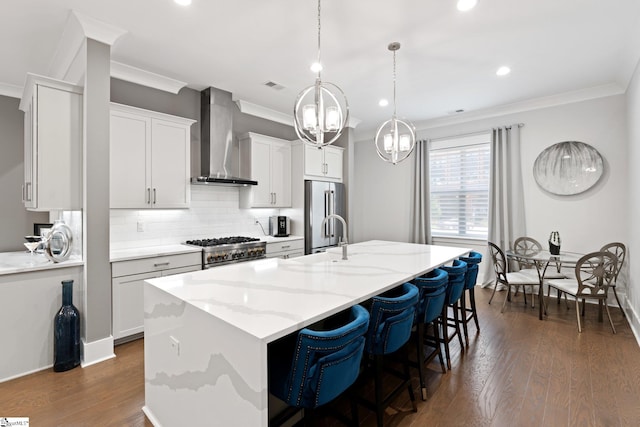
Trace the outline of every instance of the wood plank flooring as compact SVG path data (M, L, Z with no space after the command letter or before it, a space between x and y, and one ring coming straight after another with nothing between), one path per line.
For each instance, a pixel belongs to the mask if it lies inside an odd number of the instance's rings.
M434 426L640 426L640 349L626 321L616 307L611 307L617 334L613 335L607 322L597 322L597 306L588 305L581 335L577 330L574 307L570 300L569 308L551 299L546 320L538 321L537 308L525 307L521 294L508 303L504 314L499 313L505 292L497 293L492 305L487 304L491 290L477 288L477 295L481 332L476 334L475 326L470 323L471 345L462 355L456 339L452 348L452 370L442 375L436 362L427 369L428 401L418 400L418 413L413 413L407 395L403 393L385 413L385 425L401 427ZM141 411L144 401L143 339L116 347L116 358L83 369L77 368L62 374L47 370L0 384L0 416L29 416L31 426L152 426ZM375 420L370 411L360 408L362 426L375 426ZM413 381L419 398L417 376ZM320 425L335 425L330 420ZM214 416L211 426L217 426Z

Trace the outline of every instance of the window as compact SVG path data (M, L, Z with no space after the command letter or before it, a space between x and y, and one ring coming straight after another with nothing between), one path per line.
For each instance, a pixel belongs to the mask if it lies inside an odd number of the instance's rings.
M490 134L483 134L444 140L432 141L429 151L430 195L431 232L433 237L446 237L478 239L487 239L488 229L490 162Z

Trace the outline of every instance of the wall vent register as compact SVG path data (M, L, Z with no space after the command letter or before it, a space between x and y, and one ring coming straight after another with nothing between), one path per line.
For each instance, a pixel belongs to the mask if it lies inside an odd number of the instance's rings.
M216 266L264 258L266 257L266 243L257 238L236 236L230 237L197 239L189 240L184 243L191 246L197 246L202 247L202 255L203 269L211 268Z

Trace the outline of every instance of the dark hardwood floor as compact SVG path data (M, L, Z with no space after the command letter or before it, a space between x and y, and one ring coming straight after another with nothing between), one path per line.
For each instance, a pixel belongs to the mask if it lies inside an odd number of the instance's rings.
M418 400L418 413L413 413L407 395L402 394L386 412L386 426L640 426L640 349L626 321L616 307L611 307L617 334L613 336L607 322L597 322L597 306L588 305L582 334L578 334L573 304L568 311L565 305L550 301L547 320L538 321L536 308L524 307L521 294L508 304L504 314L499 313L504 293L498 293L492 305L486 304L492 291L478 288L477 293L481 332L475 335L475 326L470 326L472 337L469 349L462 355L456 341L453 345L453 370L443 375L436 363L430 365L427 374L429 396L427 401ZM29 416L31 426L152 426L141 411L144 401L143 339L116 347L116 358L83 369L78 368L62 373L47 370L0 384L0 416ZM360 408L362 426L374 426L376 421L370 412ZM419 398L417 376L413 381Z

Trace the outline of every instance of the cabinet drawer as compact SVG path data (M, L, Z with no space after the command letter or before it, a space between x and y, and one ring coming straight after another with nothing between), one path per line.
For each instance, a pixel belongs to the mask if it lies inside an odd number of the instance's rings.
M192 253L180 254L147 258L124 261L112 262L112 277L117 277L150 272L193 266L197 266L196 270L201 268L202 262L202 252L194 252Z
M290 240L282 242L278 242L268 243L267 244L266 252L267 256L275 254L279 252L288 251L300 250L304 251L304 239L299 239L297 240Z

